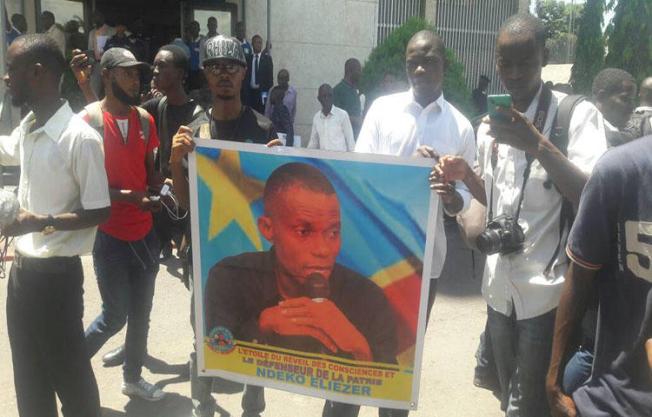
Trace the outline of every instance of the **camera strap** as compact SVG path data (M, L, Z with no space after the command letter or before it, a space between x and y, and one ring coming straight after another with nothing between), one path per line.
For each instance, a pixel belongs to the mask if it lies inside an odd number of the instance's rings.
M543 135L545 125L552 98L552 91L544 84L541 91L533 123L536 129ZM514 220L517 223L519 219L522 205L524 199L525 189L530 174L533 157L526 153L526 166L523 175L523 180L516 212ZM494 172L497 164L498 154L498 145L494 140L492 143L492 153L491 157L492 173L492 183L490 197L489 219L493 219L493 201L494 179Z

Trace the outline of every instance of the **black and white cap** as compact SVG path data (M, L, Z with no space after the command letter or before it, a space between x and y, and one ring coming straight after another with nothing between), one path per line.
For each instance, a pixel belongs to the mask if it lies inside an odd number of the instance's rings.
M205 44L206 51L205 52L205 58L202 63L203 66L211 61L219 59L226 59L234 61L244 66L247 65L243 49L241 43L236 38L219 35L207 40Z
M138 67L143 74L149 74L152 70L150 65L146 63L138 61L132 52L127 49L118 47L114 47L105 51L102 57L100 64L101 68L105 68L110 69L118 67L128 68L131 67Z

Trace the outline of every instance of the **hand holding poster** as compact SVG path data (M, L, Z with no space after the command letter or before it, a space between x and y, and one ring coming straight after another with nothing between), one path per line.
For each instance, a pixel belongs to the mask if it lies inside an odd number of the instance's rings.
M272 387L346 403L396 408L416 408L434 230L438 201L430 193L427 179L433 161L290 149L283 147L269 149L258 145L199 140L190 161L193 251L196 303L198 346L200 373L255 385Z

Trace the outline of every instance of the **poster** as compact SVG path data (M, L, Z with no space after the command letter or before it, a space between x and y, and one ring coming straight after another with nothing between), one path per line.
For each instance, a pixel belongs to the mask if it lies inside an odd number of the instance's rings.
M439 201L429 189L427 180L432 160L276 147L211 140L198 140L189 164L192 227L196 330L199 373L346 403L391 408L416 409L417 405L433 245L435 229Z

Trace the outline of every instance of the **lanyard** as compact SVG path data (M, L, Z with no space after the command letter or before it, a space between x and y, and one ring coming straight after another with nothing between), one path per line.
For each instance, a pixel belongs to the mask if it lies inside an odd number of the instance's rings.
M552 96L552 92L547 86L543 85L533 123L536 129L542 134L543 134L544 129L547 118ZM533 160L532 156L526 153L527 164L523 174L523 180L514 221L518 222L524 197L525 188L530 174L531 166ZM494 172L497 164L497 157L498 145L494 140L492 143L491 163L492 167L492 180L489 207L489 221L493 219Z

